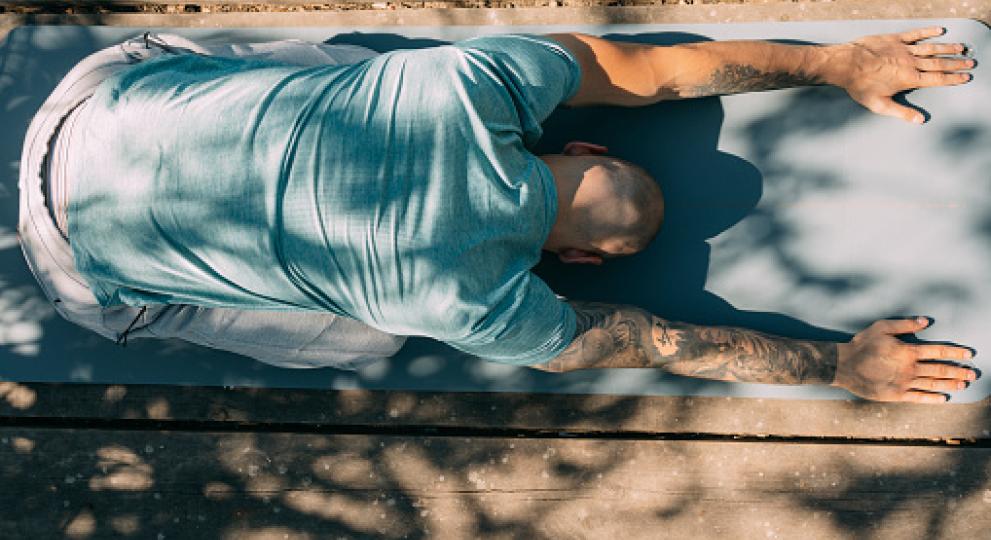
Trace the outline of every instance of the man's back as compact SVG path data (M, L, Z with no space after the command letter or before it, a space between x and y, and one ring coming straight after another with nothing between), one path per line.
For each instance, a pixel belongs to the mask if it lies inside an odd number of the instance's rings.
M355 65L301 68L270 63L184 55L146 62L105 82L83 110L70 167L75 179L68 226L76 261L102 303L176 303L244 308L324 310L352 316L391 333L432 335L476 353L526 362L551 355L565 346L573 333L573 314L530 272L554 219L556 196L548 169L523 146L539 137L539 124L577 85L577 68L561 50L542 40L522 38L486 38L455 47L391 53Z

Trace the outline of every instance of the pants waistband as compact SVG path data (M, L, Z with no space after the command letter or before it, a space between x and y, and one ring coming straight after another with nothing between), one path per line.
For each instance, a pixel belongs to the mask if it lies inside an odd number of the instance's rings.
M88 100L81 103L66 116L55 130L48 144L48 151L41 171L42 179L42 187L48 212L62 236L68 241L69 236L68 225L68 212L73 179L66 173L66 162L69 154L69 145L73 134L78 128L77 121Z

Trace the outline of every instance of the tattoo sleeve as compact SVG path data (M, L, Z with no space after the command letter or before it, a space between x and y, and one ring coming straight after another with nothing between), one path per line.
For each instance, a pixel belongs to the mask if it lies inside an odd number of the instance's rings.
M744 64L726 63L713 71L707 82L688 88L685 97L700 97L784 88L798 86L813 85L825 83L819 77L811 75L800 69L793 71L764 71L752 65Z
M837 359L837 343L805 341L773 336L741 328L700 326L666 320L635 307L583 302L572 302L578 318L576 334L570 346L550 362L533 367L556 372L594 368L636 368L655 367L680 375L729 381L787 384L830 384L834 381Z

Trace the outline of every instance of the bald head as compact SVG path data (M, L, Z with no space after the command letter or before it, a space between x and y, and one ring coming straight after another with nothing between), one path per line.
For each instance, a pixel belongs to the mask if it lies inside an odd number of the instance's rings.
M663 216L663 199L661 191L655 180L642 168L622 159L601 155L548 155L542 157L551 169L558 191L558 217L544 248L565 256L569 254L583 254L593 258L632 254L644 250L659 230ZM586 258L575 262L598 262Z

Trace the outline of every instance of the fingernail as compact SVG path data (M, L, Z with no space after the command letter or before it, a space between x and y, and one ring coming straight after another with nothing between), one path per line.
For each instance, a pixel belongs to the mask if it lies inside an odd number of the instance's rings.
M976 373L971 371L972 372L969 372L967 376L967 380L974 381L972 380L976 380Z
M928 318L924 317L917 317L917 321L919 325L920 324L924 326L928 326L930 322ZM917 117L916 121L917 123L921 123L922 119L921 117Z
M967 44L961 44L961 54L964 56L968 56L968 57L972 55L972 48Z

